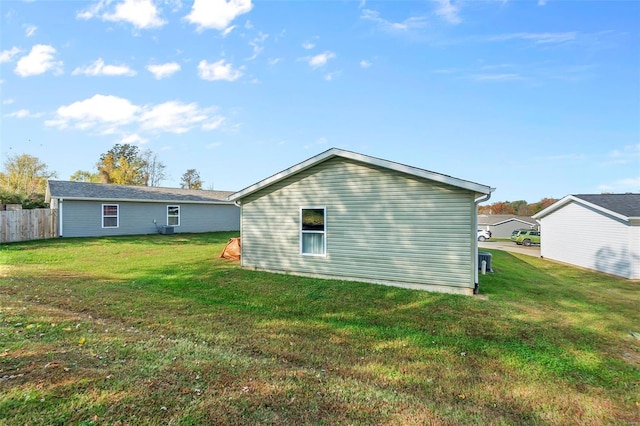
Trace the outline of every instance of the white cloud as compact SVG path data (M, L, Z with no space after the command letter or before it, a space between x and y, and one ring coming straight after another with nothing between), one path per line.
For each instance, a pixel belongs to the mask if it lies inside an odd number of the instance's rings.
M328 51L322 53L308 58L308 63L312 68L316 68L324 66L328 63L328 61L336 57L335 53Z
M261 53L264 48L263 46L264 42L268 37L268 34L263 34L265 33L260 32L257 37L256 37L248 43L253 49L253 55L250 57L246 59L249 60L254 60Z
M30 37L34 35L37 30L37 27L34 25L28 25L26 26L25 27L25 35L26 37Z
M457 24L461 22L461 20L458 15L459 11L459 6L452 4L452 0L436 0L437 6L435 12L438 16L442 18L446 21L453 24Z
M179 12L182 8L183 7L182 0L164 0L163 3L168 6L171 10L173 12Z
M16 55L22 51L18 47L14 47L9 50L5 50L0 52L0 63L9 62L11 62Z
M587 159L586 155L581 153L572 153L570 154L565 154L551 155L542 157L543 160L548 161L559 161L563 162L568 161L583 161Z
M151 0L125 0L124 2L117 5L113 13L103 15L103 19L116 22L121 21L129 22L137 28L142 29L155 28L164 25L166 22L158 16L158 10L152 2Z
M31 116L30 112L28 110L24 109L20 109L20 110L7 114L5 114L5 117L20 118L26 118Z
M164 103L145 108L145 111L141 114L139 119L144 130L150 130L158 132L164 132L180 134L186 133L196 125L208 119L206 111L201 110L196 103L185 104L177 101L169 101Z
M101 0L88 8L84 10L80 11L76 13L76 19L88 20L93 18L99 15L100 11L106 4L105 0Z
M200 78L210 81L223 80L230 81L234 81L242 76L242 67L239 69L233 69L232 64L227 63L223 60L220 60L214 63L209 63L205 60L201 60L198 66L198 71Z
M283 29L275 36L274 40L277 42L281 39L285 38L287 34L287 33L286 29Z
M368 68L372 66L372 63L369 61L365 60L361 60L359 63L359 65L363 68Z
M482 74L476 74L472 76L472 79L478 81L504 81L523 80L524 78L518 74L514 73L486 73Z
M302 45L303 48L307 50L310 50L314 48L315 46L316 45L308 41L305 41Z
M233 25L228 27L222 31L222 35L223 37L227 37L232 31L232 30L236 28L236 25Z
M50 70L57 72L62 72L62 62L53 60L56 53L56 49L49 45L38 44L38 45L33 46L29 54L20 58L14 71L17 74L23 77L42 74Z
M606 166L626 164L640 161L640 144L635 145L627 145L620 149L616 149L609 153L608 160L603 164Z
M334 73L327 73L324 78L327 81L332 81L334 77L338 75L340 73L336 72L332 72Z
M153 74L156 79L159 80L170 76L179 71L182 67L177 63L172 62L168 63L155 65L149 65L145 68Z
M197 25L199 31L207 29L225 30L237 16L250 12L253 6L251 0L195 0L191 12L185 18L188 22Z
M615 193L640 193L640 176L617 180L611 183L602 184L597 187L600 192Z
M56 119L44 122L46 125L56 127L63 129L71 126L78 129L86 129L98 126L120 126L128 124L134 121L141 108L131 103L129 100L111 95L103 95L97 94L90 98L75 102L67 106L60 106L56 112Z
M2 104L6 105L13 104L15 102L14 99L4 99L2 102Z
M130 134L122 137L120 141L121 144L137 144L141 145L147 143L148 139L142 137L137 134L133 133L135 134Z
M499 41L522 40L532 41L537 44L559 44L574 41L577 37L577 32L565 32L563 33L515 33L493 36L488 38L489 41Z
M392 22L380 17L379 12L368 9L363 9L360 17L361 19L371 21L377 24L382 30L393 33L404 32L415 29L422 28L426 25L426 18L418 16L414 17L410 17L401 22Z
M202 125L202 129L207 131L214 130L220 127L225 120L225 118L221 116L214 116L209 120Z
M93 63L85 67L79 67L73 70L72 75L77 75L82 74L90 76L135 76L136 72L125 65L105 65L104 60L100 58Z
M272 58L268 60L268 64L272 66L273 66L282 61L282 58Z
M45 125L61 129L70 128L82 130L90 130L101 135L119 134L124 142L146 143L148 135L163 133L183 134L195 128L200 128L205 131L215 130L221 126L225 118L219 115L214 114L216 107L202 108L195 103L188 104L175 100L169 101L159 104L151 104L142 106L136 105L127 99L109 95L96 94L93 97L57 108L55 119L45 121Z
M128 22L138 29L147 29L160 27L167 23L160 17L158 10L152 0L125 0L117 4L113 9L106 11L112 2L111 0L101 0L89 8L80 12L76 15L78 19L86 20L97 17L105 21L118 22Z

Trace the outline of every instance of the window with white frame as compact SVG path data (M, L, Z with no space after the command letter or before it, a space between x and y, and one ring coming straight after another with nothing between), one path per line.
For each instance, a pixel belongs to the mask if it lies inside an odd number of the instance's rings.
M115 204L102 204L102 228L117 228L119 225L119 205Z
M180 206L174 205L169 205L171 206L167 206L167 225L170 226L180 226Z
M326 207L313 207L309 208L301 208L300 213L300 222L301 226L300 245L301 254L305 255L324 256L326 253L326 220L325 222L326 211Z

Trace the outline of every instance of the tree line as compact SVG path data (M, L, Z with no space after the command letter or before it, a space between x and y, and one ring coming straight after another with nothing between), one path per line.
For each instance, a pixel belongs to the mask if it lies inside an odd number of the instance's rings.
M68 179L73 181L114 184L148 186L158 186L167 179L166 166L152 150L140 151L137 146L128 144L117 144L100 156L93 171L78 170ZM9 156L4 163L4 169L0 174L0 204L22 204L23 208L33 208L44 207L47 180L57 178L57 173L50 171L47 165L35 157L26 154ZM497 202L479 207L479 214L506 214L522 216L530 216L553 204L557 200L552 198L545 198L535 203L528 203L524 200ZM189 169L182 175L180 184L183 189L202 189L203 183L197 169Z
M69 177L70 181L143 186L160 186L162 182L168 178L166 171L166 165L159 159L158 155L149 149L142 151L135 145L125 144L116 144L108 151L100 155L94 171L78 170ZM9 155L3 163L3 169L0 173L0 204L21 204L25 209L45 207L45 197L47 181L58 177L56 172L50 171L47 165L36 157L26 154L19 155ZM180 184L183 189L202 189L203 183L197 169L189 169L182 175Z
M535 203L531 203L531 204L524 200L495 202L491 204L479 206L478 214L508 215L525 216L531 216L550 206L558 200L553 198L545 198Z

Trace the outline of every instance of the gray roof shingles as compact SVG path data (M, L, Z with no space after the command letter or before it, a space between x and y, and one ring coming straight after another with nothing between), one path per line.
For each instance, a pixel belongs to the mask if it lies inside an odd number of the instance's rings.
M226 204L230 203L225 199L234 191L223 191L191 190L187 189L121 185L49 180L48 195L52 198L83 199L108 200L113 201L122 200L159 201L186 202L199 202L208 203L217 202Z
M627 217L640 217L640 193L626 193L624 194L575 194L573 196L595 205Z

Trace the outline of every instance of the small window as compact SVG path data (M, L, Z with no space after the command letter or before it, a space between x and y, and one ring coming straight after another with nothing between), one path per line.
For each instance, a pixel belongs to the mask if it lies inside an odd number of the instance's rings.
M117 228L119 225L119 205L115 204L102 204L102 228Z
M326 253L326 237L325 216L326 210L323 206L322 208L301 208L301 241L300 245L301 249L301 254L306 255L324 256Z
M180 226L180 206L167 206L167 225L170 226Z

